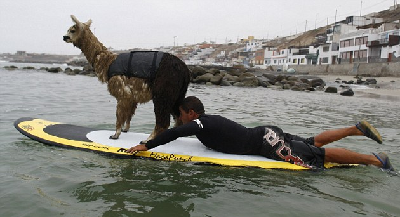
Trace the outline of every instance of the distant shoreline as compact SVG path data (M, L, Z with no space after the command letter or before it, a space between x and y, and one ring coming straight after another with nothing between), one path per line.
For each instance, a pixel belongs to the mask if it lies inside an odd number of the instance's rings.
M365 89L353 89L353 91L357 94L361 94L368 97L374 98L387 97L396 99L396 98L400 100L400 77L362 77L363 80L371 78L373 78L377 80L377 84L375 85L370 85L371 88ZM326 82L335 82L338 78L342 79L338 81L345 81L356 80L355 76L343 75L314 75L321 78Z

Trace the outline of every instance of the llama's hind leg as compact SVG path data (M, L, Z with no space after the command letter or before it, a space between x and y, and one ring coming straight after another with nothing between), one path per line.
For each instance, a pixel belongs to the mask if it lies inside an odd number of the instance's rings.
M153 139L162 132L169 128L170 124L170 118L171 108L172 106L168 103L170 103L166 98L162 97L158 97L153 99L154 105L154 110L155 114L156 124L153 131L149 137L144 141L140 143L145 143L149 140Z
M119 100L117 101L116 114L116 131L114 135L110 136L110 139L118 139L121 133L123 125L126 121L130 115L130 104L128 100Z
M182 125L183 123L179 116L178 116L174 114L172 114L174 121L175 122L174 127L177 127Z
M129 131L130 127L130 123L132 118L134 115L137 108L137 103L135 102L133 103L131 103L130 113L125 122L125 126L123 130L121 131L124 132L125 132L125 133Z

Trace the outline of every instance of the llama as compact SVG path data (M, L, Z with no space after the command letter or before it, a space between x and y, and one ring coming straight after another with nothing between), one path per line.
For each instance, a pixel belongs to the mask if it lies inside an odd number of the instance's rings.
M63 36L63 40L81 49L87 60L93 67L99 81L103 83L107 83L107 87L110 94L115 97L117 101L116 112L116 130L115 134L110 136L110 139L118 139L121 133L129 130L131 120L138 105L152 100L154 104L154 110L156 122L153 132L150 135L143 143L154 138L160 133L169 128L170 122L170 115L172 115L175 121L175 126L180 125L179 114L179 106L181 102L185 97L190 79L190 72L185 63L175 56L168 53L158 52L134 52L118 55L108 50L97 38L90 30L91 20L84 23L80 22L75 16L70 15L75 25L69 28L67 35ZM148 65L144 65L135 66L135 58L141 58L138 64L146 63ZM147 74L144 69L149 69ZM140 76L136 76L138 72Z

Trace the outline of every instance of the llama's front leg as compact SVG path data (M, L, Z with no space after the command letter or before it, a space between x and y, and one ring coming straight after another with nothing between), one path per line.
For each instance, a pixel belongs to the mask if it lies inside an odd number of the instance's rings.
M127 107L127 102L120 100L121 101L117 101L116 114L116 131L114 135L110 136L110 139L118 139L121 133L123 124L125 123L130 112L127 113L126 111L129 111L129 107Z
M129 131L130 127L130 124L131 120L135 113L137 107L137 103L131 103L131 107L130 110L131 112L127 118L126 122L125 123L125 127L122 131L122 132L126 132L125 133Z

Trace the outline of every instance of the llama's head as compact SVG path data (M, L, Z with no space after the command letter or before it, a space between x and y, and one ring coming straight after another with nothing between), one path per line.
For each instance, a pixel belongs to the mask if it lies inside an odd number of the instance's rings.
M63 35L63 40L68 43L72 43L75 45L77 41L78 41L82 34L85 30L87 28L89 29L92 22L91 20L87 21L86 23L82 23L73 15L70 16L75 24L76 25L71 26L68 30L66 35L64 37Z

